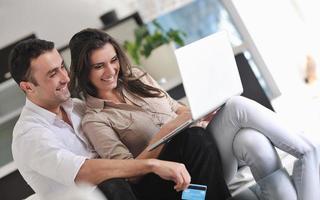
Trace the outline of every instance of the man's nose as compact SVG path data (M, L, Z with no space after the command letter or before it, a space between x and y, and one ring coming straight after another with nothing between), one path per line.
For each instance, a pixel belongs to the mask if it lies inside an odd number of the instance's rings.
M61 71L60 75L61 74L60 78L61 76L61 82L62 82L66 83L64 82L68 83L70 80L69 76L67 71Z

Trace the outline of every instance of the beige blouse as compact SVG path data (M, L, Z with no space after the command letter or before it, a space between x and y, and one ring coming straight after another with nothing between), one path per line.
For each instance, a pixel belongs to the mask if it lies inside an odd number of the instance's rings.
M171 98L168 94L166 96L158 98L138 98L123 89L123 93L126 101L131 101L130 105L125 103L115 104L109 101L100 99L90 96L87 97L86 103L87 107L85 115L82 121L82 127L87 137L98 153L102 158L117 159L129 159L137 157L147 146L150 140L159 130L162 125L173 119L177 116L175 112L179 107L179 103ZM147 74L140 79L145 83L161 89L157 82ZM141 75L143 72L135 68L132 70L137 76Z

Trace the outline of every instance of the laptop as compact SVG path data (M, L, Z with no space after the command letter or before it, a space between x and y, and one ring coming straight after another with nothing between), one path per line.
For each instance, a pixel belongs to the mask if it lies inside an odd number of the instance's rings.
M175 50L175 54L187 99L191 113L192 119L187 121L179 126L174 130L156 142L148 146L147 150L150 151L156 148L160 145L169 141L173 137L184 129L192 124L193 122L202 118L221 107L231 96L239 95L243 92L243 88L234 55L233 50L228 37L228 33L224 31L221 31L206 37Z

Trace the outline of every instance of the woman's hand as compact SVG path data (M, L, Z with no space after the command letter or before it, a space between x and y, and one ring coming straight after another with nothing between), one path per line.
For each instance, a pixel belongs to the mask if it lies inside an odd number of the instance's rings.
M198 126L205 128L206 128L206 127L211 121L214 117L217 111L213 111L215 112L212 112L205 116L199 120L197 122L195 125Z
M191 119L192 117L190 112L188 111L190 110L185 110L187 111L182 112L179 114L178 114L176 118L163 125L161 129L166 129L167 134L169 133L185 122Z

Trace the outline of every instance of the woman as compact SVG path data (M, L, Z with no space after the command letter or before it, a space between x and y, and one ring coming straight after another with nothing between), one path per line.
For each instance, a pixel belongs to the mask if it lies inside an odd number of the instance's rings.
M239 164L245 164L249 166L256 181L260 186L262 199L296 199L296 192L286 172L282 167L280 160L273 146L274 145L291 154L297 158L293 175L294 181L299 199L313 200L320 199L319 190L319 170L317 149L308 141L294 134L280 123L274 113L252 101L241 97L235 97L226 102L225 106L213 115L205 119L210 122L206 130L212 134L208 134L199 127L189 128L166 144L151 152L146 151L146 147L167 134L180 124L190 118L189 109L169 97L149 75L131 67L126 56L116 41L104 32L94 29L86 29L74 35L70 41L71 57L71 89L84 96L87 103L87 110L82 124L87 136L99 154L103 157L118 159L133 159L156 158L184 162L192 177L192 182L208 185L207 198L225 199L229 196L223 180L219 176L219 172L223 173L225 179L228 183L236 172ZM170 190L171 186L153 175L142 177L134 187L139 197L143 199L156 199L157 195L162 195L161 191L167 191L169 199L175 199L179 198L174 191ZM216 155L215 145L210 135L214 137L217 144L222 162L222 170ZM155 191L154 186L161 188L160 192Z

